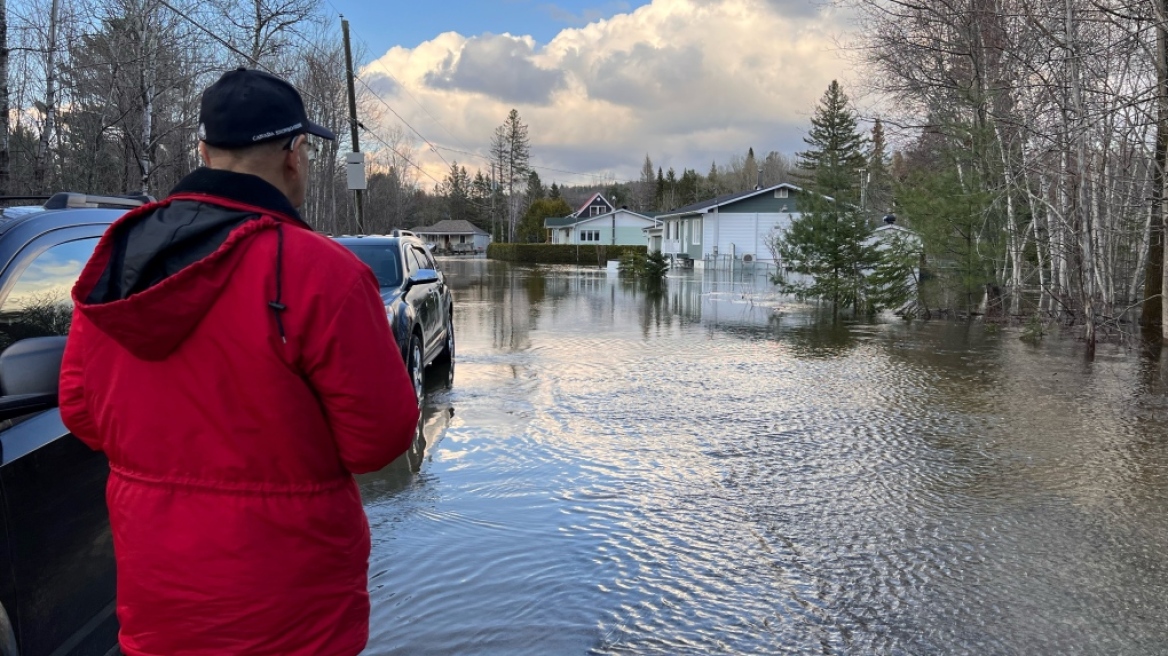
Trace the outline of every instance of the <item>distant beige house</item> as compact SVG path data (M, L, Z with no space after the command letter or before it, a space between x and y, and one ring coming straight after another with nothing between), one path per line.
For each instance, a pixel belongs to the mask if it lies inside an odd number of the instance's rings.
M431 226L425 227L416 227L410 230L432 246L436 251L452 253L478 253L485 252L487 246L491 241L490 234L466 220L443 220Z

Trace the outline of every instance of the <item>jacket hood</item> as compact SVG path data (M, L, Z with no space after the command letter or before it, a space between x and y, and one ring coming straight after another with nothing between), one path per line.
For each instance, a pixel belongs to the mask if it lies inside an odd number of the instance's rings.
M146 360L161 360L173 353L196 327L220 295L245 251L245 243L264 230L279 230L284 222L302 225L294 209L289 217L277 203L249 204L211 191L225 189L235 196L263 202L267 189L284 198L273 186L254 176L202 169L185 179L167 200L133 210L113 225L103 236L72 291L76 308L97 328L111 337L136 357ZM279 313L279 291L272 307ZM279 271L280 251L272 266Z

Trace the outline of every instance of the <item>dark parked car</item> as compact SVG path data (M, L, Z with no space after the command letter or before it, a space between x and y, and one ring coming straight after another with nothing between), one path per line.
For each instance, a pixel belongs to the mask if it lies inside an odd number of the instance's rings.
M108 461L68 434L57 411L57 379L72 310L70 290L108 225L141 200L59 194L40 207L7 208L0 215L0 573L0 655L39 656L43 655L100 656L117 653L117 622L115 614L115 564L105 496Z
M392 325L395 338L414 383L415 391L420 404L424 393L424 369L432 364L441 366L450 381L453 377L455 344L453 322L453 303L451 293L443 275L423 241L407 231L395 231L391 236L340 237L335 240L349 249L372 269L378 280L387 315Z

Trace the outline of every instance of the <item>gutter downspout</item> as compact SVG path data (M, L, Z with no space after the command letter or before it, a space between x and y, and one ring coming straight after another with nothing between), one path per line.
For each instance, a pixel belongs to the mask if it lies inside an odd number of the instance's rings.
M715 225L715 236L714 243L715 247L720 247L720 225L719 208L716 204L713 210ZM716 260L714 262L714 268L716 269L718 264Z

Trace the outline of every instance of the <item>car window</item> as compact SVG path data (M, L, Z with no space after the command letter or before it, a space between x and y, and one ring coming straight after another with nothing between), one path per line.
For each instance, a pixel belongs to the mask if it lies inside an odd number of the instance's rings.
M409 248L407 251L407 257L409 269L409 275L411 276L419 270L423 268L426 268L424 263L420 257L416 248Z
M423 268L437 269L437 265L430 252L425 249L419 249L415 248L419 253L420 260L423 264Z
M383 288L396 288L402 283L402 268L398 246L394 244L355 244L347 246L354 254L372 269L378 280L379 286Z
M71 324L73 307L71 289L98 243L97 237L66 242L53 246L36 256L23 271L19 272L0 308L0 351L18 340L26 338L67 334Z

